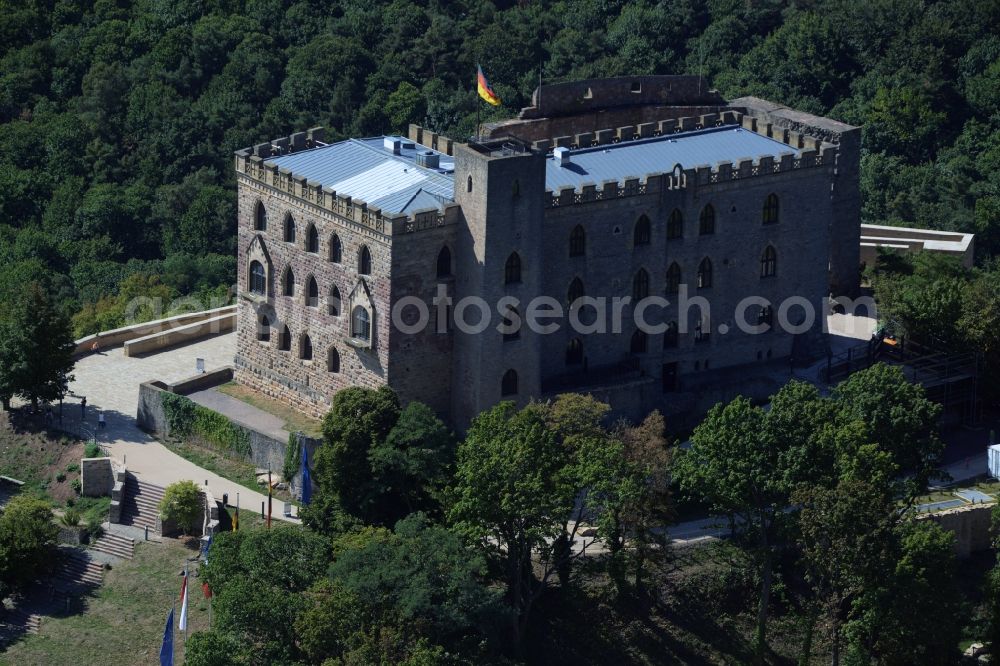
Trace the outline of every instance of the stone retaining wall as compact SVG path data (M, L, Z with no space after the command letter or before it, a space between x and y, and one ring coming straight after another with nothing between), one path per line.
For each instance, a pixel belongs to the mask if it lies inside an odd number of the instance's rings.
M994 503L969 505L927 514L921 514L917 519L926 520L931 520L944 529L953 533L956 539L955 546L956 555L961 558L969 557L973 553L991 549L991 515Z
M166 391L183 395L179 388L184 388L190 391L203 389L211 385L198 380L202 377L215 374L217 379L229 373L225 381L232 377L232 368L228 368L181 381L169 386L161 382L146 382L140 385L137 423L140 428L158 437L169 448L170 426L164 410L162 396ZM248 436L250 447L250 456L242 459L253 464L259 468L269 468L280 474L284 466L287 441L281 441L246 424L227 417L232 424ZM311 461L322 440L296 433L297 445L306 447ZM301 470L297 470L294 479L289 480L291 493L296 497L301 496ZM236 457L235 453L219 449L220 453Z
M199 312L184 314L98 333L77 340L74 355L78 356L88 353L96 342L102 348L113 347L138 338L188 325L194 323L226 315L235 316L237 306L233 305Z
M111 459L106 457L81 459L80 475L82 496L92 497L111 496L115 483L113 465Z

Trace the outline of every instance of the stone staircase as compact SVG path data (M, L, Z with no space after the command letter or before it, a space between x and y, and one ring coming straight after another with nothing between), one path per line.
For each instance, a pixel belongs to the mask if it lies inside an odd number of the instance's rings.
M60 562L51 576L32 585L24 594L24 602L12 609L4 612L0 616L0 647L7 644L26 634L38 634L43 616L61 613L70 605L71 599L85 595L101 585L103 581L103 568L101 564L91 561L85 552L71 548L60 548Z
M149 527L151 531L159 533L159 504L164 494L164 488L139 480L135 475L128 473L125 479L122 495L123 495L120 523L142 528Z
M126 559L132 559L134 555L134 539L110 532L105 531L99 538L92 542L90 547L94 550L110 555Z

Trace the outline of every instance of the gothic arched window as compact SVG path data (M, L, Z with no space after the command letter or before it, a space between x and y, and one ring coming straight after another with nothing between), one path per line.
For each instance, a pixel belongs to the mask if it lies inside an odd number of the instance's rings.
M761 277L773 277L776 273L776 251L770 244L764 251L760 259L761 266L760 273Z
M311 340L308 335L303 335L300 341L299 358L302 360L312 360L313 356L313 352Z
M257 339L262 342L270 342L270 335L271 323L269 317L263 313L258 320L258 324Z
M586 235L585 231L581 225L577 225L571 232L569 240L569 257L576 257L585 255L586 241Z
M699 235L712 235L715 231L715 212L714 208L711 204L707 204L701 211L699 222Z
M640 269L633 279L632 298L634 303L646 298L649 294L649 275L645 269Z
M330 288L328 296L328 314L332 316L339 316L341 308L341 295L338 287L334 283Z
M370 275L372 268L372 260L370 251L367 246L362 245L359 251L358 262L358 273L362 275Z
M521 283L521 261L519 256L515 251L507 258L505 265L505 284Z
M335 347L331 347L328 352L327 359L327 370L331 373L338 373L340 370L340 356L338 351Z
M712 286L712 264L709 258L705 257L699 264L697 275L697 284L698 288L707 288Z
M635 224L634 233L634 246L637 246L649 244L651 240L651 226L649 218L645 215L641 215Z
M289 212L284 218L283 233L283 238L285 242L294 243L296 239L296 229L294 220Z
M335 263L341 263L342 259L342 244L339 236L335 233L333 233L330 238L329 255L329 261Z
M674 261L668 269L666 276L666 292L672 294L678 293L682 278L680 266Z
M361 306L356 306L353 311L352 318L352 337L366 341L370 340L371 328L370 316L367 310Z
M646 333L640 330L636 330L631 337L630 346L630 352L634 354L643 353L647 352L647 337Z
M254 223L254 229L257 231L266 231L267 225L267 217L266 210L262 202L258 201L255 206Z
M671 214L667 226L667 239L678 239L683 237L683 215L679 209L674 209Z
M267 290L266 277L266 272L263 265L258 261L255 260L251 262L249 271L250 277L250 282L249 286L252 293L260 295L266 295Z
M503 376L501 386L501 396L517 395L518 391L518 377L516 371L509 369Z
M285 271L283 278L283 287L282 292L284 296L294 296L295 288L295 278L291 266L288 266Z
M306 305L309 307L319 307L319 291L317 282L313 276L309 276L307 280L306 299Z
M307 231L307 236L306 251L312 253L319 253L319 235L315 225L310 224Z
M445 245L440 251L437 258L437 263L436 267L437 277L441 278L451 276L452 272L451 263L451 253L449 248Z
M583 361L583 348L582 341L578 338L572 338L567 345L565 356L565 361L566 365L580 365Z
M777 195L772 193L767 196L762 211L762 218L763 224L773 224L779 222L779 201Z

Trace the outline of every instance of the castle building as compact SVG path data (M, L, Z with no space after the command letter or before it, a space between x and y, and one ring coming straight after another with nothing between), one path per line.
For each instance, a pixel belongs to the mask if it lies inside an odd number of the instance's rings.
M235 379L316 416L324 414L336 392L346 387L390 385L404 401L424 401L458 429L501 399L523 403L567 391L589 392L611 404L616 413L636 420L654 408L679 418L739 393L771 392L776 368L784 367L822 323L827 296L853 293L858 283L860 129L750 97L727 101L692 76L643 76L543 85L517 118L485 126L477 139L463 144L412 124L407 134L326 143L321 127L236 152L239 205L239 307Z

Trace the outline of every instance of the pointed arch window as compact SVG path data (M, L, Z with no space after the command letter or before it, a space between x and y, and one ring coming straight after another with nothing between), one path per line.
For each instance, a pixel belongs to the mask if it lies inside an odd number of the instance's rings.
M339 237L336 233L333 233L330 238L329 255L329 261L333 263L342 263L342 243Z
M580 338L572 338L567 345L565 356L565 361L566 365L580 365L583 361L583 345Z
M572 257L584 256L586 248L586 234L582 225L577 225L571 232L569 240L569 256Z
M582 281L578 276L571 281L567 293L567 304L571 307L581 298L583 298L585 294L584 286Z
M683 215L679 209L674 209L669 217L667 227L667 239L679 239L683 237Z
M630 352L636 354L645 353L647 350L647 334L641 330L636 330L631 337L630 346Z
M445 245L440 251L437 258L436 271L438 278L448 277L452 275L452 261L450 249Z
M516 395L518 392L518 374L512 369L508 369L502 377L501 388L501 395L504 396Z
M470 174L467 178L467 192L470 193L473 191L473 180L471 175Z
M279 351L291 351L291 334L287 325L284 325L279 335Z
M762 211L762 220L763 224L776 224L779 220L779 200L777 195L772 193L767 196Z
M258 260L251 261L249 274L250 274L249 286L252 293L259 295L266 295L267 289L267 285L266 272L263 265Z
M761 263L760 272L761 277L772 277L776 275L776 250L769 244L762 254L760 262Z
M294 296L295 290L295 278L291 266L287 266L284 274L282 284L282 292L284 296Z
M331 347L328 351L327 358L327 370L331 373L340 373L340 356L338 351L335 347Z
M670 349L677 348L679 341L677 322L669 322L664 333L663 346L666 349Z
M313 356L313 350L311 340L308 334L304 334L300 340L299 351L299 358L302 360L312 360Z
M503 341L507 342L519 339L521 326L522 321L518 309L514 306L510 306L504 311L502 324L503 328L502 337Z
M633 278L632 295L633 303L637 302L649 296L649 275L645 269L640 269Z
M290 243L294 243L296 239L296 229L294 220L291 214L287 213L284 219L283 230L283 241Z
M341 311L341 295L338 287L335 284L330 286L327 303L328 309L328 314L332 316L339 316Z
M708 288L712 286L712 264L709 258L705 257L699 264L697 275L697 282L698 288Z
M710 204L708 204L702 209L699 220L699 235L711 235L715 233L715 212L714 207Z
M315 225L310 224L307 230L306 245L306 251L311 253L318 254L319 250L319 235Z
M668 269L666 276L666 292L670 294L674 294L678 293L682 278L681 270L679 266L676 262L673 262Z
M257 201L255 208L254 221L254 229L257 231L266 231L267 227L267 215L266 210L262 202Z
M309 276L306 285L307 286L306 293L306 305L309 307L319 307L319 291L317 282L313 276Z
M359 251L358 262L358 273L361 275L370 275L372 268L372 260L370 251L366 245L362 245Z
M263 342L269 342L270 338L271 322L269 318L266 314L261 314L258 320L257 340Z
M356 306L353 311L352 316L352 337L361 340L369 341L371 334L371 327L370 316L367 310L361 306Z
M507 258L505 265L505 284L515 284L521 282L521 260L518 253L514 252Z
M634 246L647 245L651 242L651 224L649 218L643 213L638 219L635 225L634 232Z

